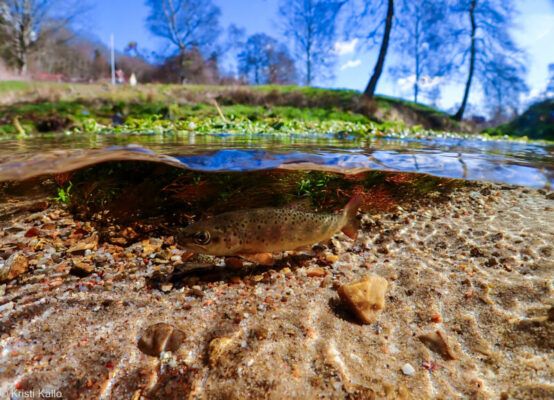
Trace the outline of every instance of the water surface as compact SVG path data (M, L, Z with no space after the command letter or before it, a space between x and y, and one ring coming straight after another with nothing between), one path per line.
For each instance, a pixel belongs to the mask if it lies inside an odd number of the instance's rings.
M347 136L313 134L271 135L261 134L248 134L132 135L72 135L57 134L15 139L4 139L0 141L0 180L23 179L48 173L58 173L109 160L143 160L167 163L179 167L202 171L247 171L278 168L295 169L318 169L349 173L373 170L427 173L436 176L514 184L538 188L551 188L554 182L554 145L443 136L434 138L396 137L367 138L363 139Z

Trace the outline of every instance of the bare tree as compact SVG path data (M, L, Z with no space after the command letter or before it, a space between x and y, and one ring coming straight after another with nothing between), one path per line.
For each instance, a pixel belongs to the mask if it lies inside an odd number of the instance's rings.
M291 58L285 45L279 42L275 39L265 34L261 33L250 36L243 46L243 50L238 55L239 72L252 83L256 84L279 83L279 84L292 83L295 81L295 75L294 62Z
M182 81L186 80L184 73L190 60L185 56L194 49L198 49L201 53L206 54L212 50L221 32L219 21L221 10L210 0L147 0L146 4L151 10L146 22L149 29L153 34L167 40L177 51L181 58L182 66Z
M457 57L453 61L454 65L467 66L467 76L462 101L458 110L453 117L458 120L462 119L466 108L474 79L479 83L485 95L494 96L488 99L496 102L500 98L504 101L518 99L520 94L528 89L523 80L526 70L523 60L524 56L513 40L510 31L513 25L512 21L515 11L512 0L455 0L450 10L452 18L450 25L452 29L449 38L454 53Z
M27 73L29 56L36 50L40 48L42 43L46 42L63 29L66 29L88 10L87 4L82 1L72 0L0 0L0 28L9 42L8 49L10 59L15 65L20 74ZM69 40L70 36L66 35L59 36Z
M337 35L337 17L342 7L347 1L331 0L281 0L281 5L279 9L279 14L283 24L283 33L292 40L294 44L296 57L301 61L305 84L310 86L315 79L323 77L329 71L334 62L333 45Z
M417 104L421 90L430 89L434 86L427 83L442 73L443 50L442 23L445 18L446 8L443 0L436 0L432 2L424 0L411 0L400 2L395 23L396 27L392 35L395 52L401 56L391 71L395 76L408 77L413 80L413 99Z
M364 95L369 98L373 98L380 78L383 72L389 48L393 28L396 0L390 0L368 1L364 0L350 0L350 17L345 25L345 33L347 37L356 37L366 42L369 46L379 44L379 51L373 72L364 91Z

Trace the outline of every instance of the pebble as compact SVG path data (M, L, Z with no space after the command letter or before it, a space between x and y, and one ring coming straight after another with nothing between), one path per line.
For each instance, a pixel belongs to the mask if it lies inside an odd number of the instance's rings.
M415 370L413 366L411 364L407 363L403 365L401 369L403 374L409 376L411 376L415 375Z
M169 292L173 288L173 284L170 282L161 285L161 290L164 292Z
M70 270L70 274L80 277L84 277L90 275L94 270L94 266L92 265L76 259L72 260L72 266Z
M334 262L338 261L339 257L339 256L329 253L328 252L325 256L326 261L330 263L334 263Z
M0 268L0 282L9 281L14 279L20 275L27 272L29 268L29 263L27 259L23 254L19 253L13 253L7 260Z
M367 324L375 322L379 313L385 308L385 294L388 287L388 281L380 276L372 275L368 275L362 279L339 287L338 292L340 298L354 313L362 323Z
M149 326L139 340L137 344L139 350L148 355L155 357L159 357L162 352L174 352L179 349L186 336L184 332L170 324L164 323L158 323Z
M441 331L437 330L438 331L428 333L423 335L419 336L420 341L424 344L431 350L439 354L446 360L453 360L457 358L456 355L451 348L448 342L447 336Z
M322 268L318 267L314 267L307 270L306 274L309 277L322 277L326 276L326 271Z
M213 339L209 344L209 363L212 368L216 366L218 362L222 357L226 350L232 342L232 339L228 337L219 337Z
M87 250L97 250L98 246L98 236L95 234L71 247L67 250L67 253L72 254L76 254L80 253L84 255Z

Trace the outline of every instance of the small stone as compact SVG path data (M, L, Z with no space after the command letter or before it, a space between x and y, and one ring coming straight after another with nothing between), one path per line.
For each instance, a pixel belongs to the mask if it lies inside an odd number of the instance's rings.
M551 192L546 195L546 198L550 200L554 200L554 191Z
M72 261L72 266L69 272L73 275L75 276L82 277L80 278L90 275L94 270L94 265L75 259L73 260Z
M356 315L361 322L367 324L374 322L377 318L378 314L384 309L385 303L385 294L388 287L388 283L386 279L373 275L369 275L358 281L338 287L338 293L341 299Z
M407 363L403 365L401 369L403 374L409 376L411 376L415 375L415 370L413 366L411 364Z
M173 284L171 282L169 283L165 283L161 285L161 290L164 292L169 292L173 288Z
M244 265L244 264L243 260L237 257L227 257L225 260L225 265L230 268L235 269L241 269Z
M437 331L422 335L419 336L420 341L431 350L439 354L446 360L453 360L457 358L456 356L450 347L446 335L442 332L437 330Z
M24 236L27 238L31 238L34 237L39 236L40 232L38 228L34 227L32 227L26 232Z
M189 296L193 296L201 298L204 296L204 293L200 286L196 285L194 286L192 286L192 288L188 290L187 295Z
M309 277L325 277L327 273L326 272L323 268L318 267L309 268L306 274Z
M145 354L155 357L159 357L162 352L167 352L169 351L174 352L179 349L186 336L184 332L177 328L167 323L158 323L149 326L139 340L137 345L140 351L141 351Z
M209 363L212 368L216 366L218 362L226 351L226 350L232 342L232 339L227 337L220 337L212 340L209 345Z
M325 256L325 260L329 263L333 263L339 260L339 256L335 255L336 254L327 253Z
M290 268L288 267L286 267L281 270L281 272L286 276L288 276L292 275L292 272Z
M0 265L0 282L9 281L28 271L29 267L29 263L27 257L20 253L13 253L6 261L4 265Z
M98 246L98 236L95 234L90 237L81 241L67 250L67 253L74 254L80 254L78 253L84 254L86 250L97 250Z
M472 247L470 251L470 255L473 257L483 257L484 255L482 251L478 248L476 247Z

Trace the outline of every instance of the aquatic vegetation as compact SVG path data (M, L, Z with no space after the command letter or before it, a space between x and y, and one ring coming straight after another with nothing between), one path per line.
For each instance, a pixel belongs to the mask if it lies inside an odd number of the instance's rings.
M307 173L305 178L301 179L298 183L297 195L300 197L307 196L311 198L315 204L323 195L327 188L332 176L327 173L312 171L314 172Z
M53 199L56 201L67 205L70 203L71 197L71 192L73 185L70 181L69 184L66 188L60 187L58 188L56 197Z

